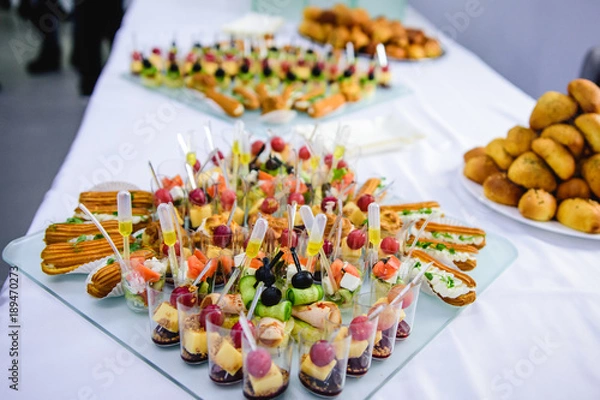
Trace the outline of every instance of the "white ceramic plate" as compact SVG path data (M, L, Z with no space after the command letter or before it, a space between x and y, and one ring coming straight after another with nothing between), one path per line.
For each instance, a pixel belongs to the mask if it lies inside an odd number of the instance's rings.
M556 221L540 222L528 219L522 216L517 208L496 203L486 198L483 193L483 187L465 177L462 172L462 168L458 170L459 179L463 186L468 192L482 203L493 210L510 218L519 222L544 230L568 236L596 240L600 240L600 234L588 234L574 230L563 225Z

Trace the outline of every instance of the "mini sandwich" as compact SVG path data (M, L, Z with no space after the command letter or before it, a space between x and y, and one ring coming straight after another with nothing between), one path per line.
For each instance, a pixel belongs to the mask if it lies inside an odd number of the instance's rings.
M295 101L294 106L296 110L304 112L310 107L311 103L317 100L324 95L325 91L325 86L318 86L306 93L301 96Z
M425 228L421 236L422 239L437 240L447 243L463 245L469 245L481 249L486 245L486 232L480 229L460 226L440 224L431 222ZM421 229L423 222L419 221L413 226L412 233L413 235Z
M66 223L57 223L49 225L45 232L44 240L47 245L57 243L62 243L67 242L72 239L76 239L85 235L85 239L91 239L101 236L100 232L94 224L78 218L69 218ZM112 239L119 236L118 221L104 221L101 224Z
M243 104L235 98L228 96L218 92L212 88L209 88L205 93L206 97L214 102L228 115L235 118L239 117L243 114L245 109Z
M420 238L417 242L416 247L429 254L434 257L451 260L458 268L464 271L470 271L476 267L477 263L476 255L478 254L478 250L476 247L469 245L454 244L441 241ZM409 241L411 245L414 240L414 235Z
M82 192L79 197L79 202L87 206L106 206L117 205L117 198L118 192L114 191L107 192ZM151 209L153 206L153 194L150 192L138 190L130 191L132 204L132 208L146 208Z
M418 273L425 264L433 263L425 274L424 278L432 292L442 300L448 304L461 307L473 303L476 299L476 281L468 275L449 267L445 265L435 258L421 250L413 251L411 259L405 261L403 267L408 268L408 276L411 278L417 275Z
M84 204L89 210L100 222L118 220L118 209L117 204L106 206L97 206ZM132 207L132 219L134 232L146 226L151 219L151 214L149 208L144 208ZM78 208L75 211L74 217L86 221L90 221L90 217Z
M258 96L255 92L250 89L246 87L241 86L237 86L233 89L233 93L239 96L245 108L249 110L257 110L260 106L260 101Z
M343 94L337 93L324 98L318 100L312 103L307 110L308 115L313 118L320 118L325 116L335 111L345 104L346 100Z
M439 203L432 201L428 201L426 202L414 203L394 205L382 206L380 210L391 210L397 212L403 221L420 220L426 220L432 213L434 217L443 217L444 214L440 207Z
M44 249L41 254L42 261L41 266L44 273L51 275L65 274L73 271L83 265L113 254L112 248L107 241L101 238L94 238L90 240L86 238L82 237L72 242L58 243L47 245ZM112 238L117 248L123 247L123 238L119 235Z

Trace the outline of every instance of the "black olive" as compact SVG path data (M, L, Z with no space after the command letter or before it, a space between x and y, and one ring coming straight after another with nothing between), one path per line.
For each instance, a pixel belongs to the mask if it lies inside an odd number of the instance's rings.
M143 61L143 67L146 68L151 68L152 66L152 65L148 59L144 58Z
M169 67L169 71L172 72L178 72L179 70L179 68L177 64L175 63L171 63Z
M313 49L309 49L305 52L308 54L314 54L314 53Z
M368 80L372 80L371 81L375 79L375 76L373 72L370 72L368 75Z
M288 175L293 173L294 171L294 167L290 165L286 165L286 171Z
M201 48L201 46L200 42L195 42L193 47L196 48Z
M246 63L241 66L240 71L243 73L248 73L250 69L248 63L247 65Z
M255 278L259 281L265 282L264 283L266 287L273 285L275 281L275 277L271 271L267 268L267 267L263 266L259 268L258 268L255 274Z
M263 305L268 306L272 306L276 305L281 301L282 297L282 293L276 286L272 286L263 290L261 297L261 301Z
M265 77L269 77L271 76L273 72L271 68L267 65L265 65L263 69L263 73Z
M350 69L346 69L344 72L344 77L351 77L353 73Z
M270 48L269 51L276 52L278 51L278 48L274 46Z
M322 74L322 70L318 65L314 65L311 71L311 75L314 77L318 77Z
M223 69L219 67L215 72L215 77L218 78L224 78L226 73L225 73L224 69Z
M265 166L267 169L272 171L277 169L280 165L274 158L270 158L266 161Z
M220 50L220 43L216 43L215 42L214 47L216 50Z
M296 81L297 77L296 76L293 72L289 71L286 74L286 78L287 80L292 82Z
M192 67L192 72L196 73L201 72L202 68L200 63L198 62L196 62Z
M310 287L313 283L314 281L312 275L309 271L300 271L302 272L297 272L292 278L291 282L293 287L299 289L306 289Z

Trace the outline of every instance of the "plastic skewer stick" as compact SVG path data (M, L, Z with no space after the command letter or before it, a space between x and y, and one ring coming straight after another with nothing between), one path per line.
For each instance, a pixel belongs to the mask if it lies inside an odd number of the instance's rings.
M331 287L334 293L338 292L337 284L332 274L331 267L331 265L323 249L321 248L319 252L320 257L322 266L325 268L327 274L330 281Z
M288 248L292 248L292 244L294 225L296 210L296 206L297 208L296 202L292 202L294 203L291 205L287 205L288 219Z
M148 164L151 171L152 176L156 184L158 189L162 188L162 185L158 178L152 163L149 161L148 160Z
M241 311L239 320L243 331L249 343L252 350L253 351L257 350L257 345L255 339L253 335L247 319L244 313L242 312Z
M425 274L432 264L433 263L427 263L419 272L410 282L390 303L390 305L394 305L398 303L409 291L419 283L424 274Z
M216 260L212 259L209 259L202 270L198 276L193 282L192 286L197 286L201 280L206 274L210 269L210 265Z
M237 207L237 198L236 198L233 203L232 208L229 215L226 225L229 227L230 227L233 220L235 211Z
M251 320L261 295L264 288L264 282L260 281L257 286L255 295L248 310L248 318Z
M187 162L185 165L186 171L188 175L188 179L190 183L192 190L197 188L197 185L195 177L193 171L192 166L190 166Z
M223 300L225 295L230 291L237 279L241 272L239 268L234 270L223 290L216 303L218 307L222 301Z
M408 253L406 258L410 258L414 249L415 249L419 239L423 233L426 227L433 218L433 214L430 214L427 218L423 223L420 229L415 236L415 237L414 241L409 249ZM411 236L409 232L407 239Z
M179 275L178 278L181 283L186 275L187 271L185 269L186 264L185 261L185 255L184 251L183 238L180 225L176 221L175 227L179 244L180 254L179 267ZM174 221L178 220L176 211L173 203L169 203L170 208L173 220Z

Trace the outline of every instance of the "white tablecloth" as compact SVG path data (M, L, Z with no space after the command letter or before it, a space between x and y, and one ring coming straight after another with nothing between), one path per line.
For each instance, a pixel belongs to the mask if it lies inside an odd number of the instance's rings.
M438 199L449 213L507 237L518 247L520 257L496 282L380 390L375 398L522 399L600 398L600 344L600 271L598 242L565 237L531 228L489 211L458 186L456 177L464 150L503 135L515 123L526 123L534 102L465 49L445 39L448 56L433 63L393 65L396 80L411 87L415 92L388 105L366 110L364 117L400 112L429 135L409 151L365 158L359 165L359 176L381 175L396 179L395 194L409 200ZM44 228L48 222L62 220L71 214L77 194L99 181L120 180L132 182L142 187L149 187L148 158L156 163L178 156L174 133L200 127L209 117L126 83L119 77L128 67L132 31L143 46L160 40L165 46L176 31L181 48L186 50L192 33L208 32L247 10L248 6L192 0L172 2L136 1L127 14L108 63L98 83L76 140L31 226L30 233ZM24 398L98 399L105 398L186 398L186 394L22 275L20 297L21 343L20 364L21 370L20 395ZM2 370L8 367L7 290L1 296L0 318L2 322L0 348ZM423 18L410 10L408 24L428 26ZM6 378L2 378L0 398L12 397ZM216 132L226 127L222 121L212 121Z

